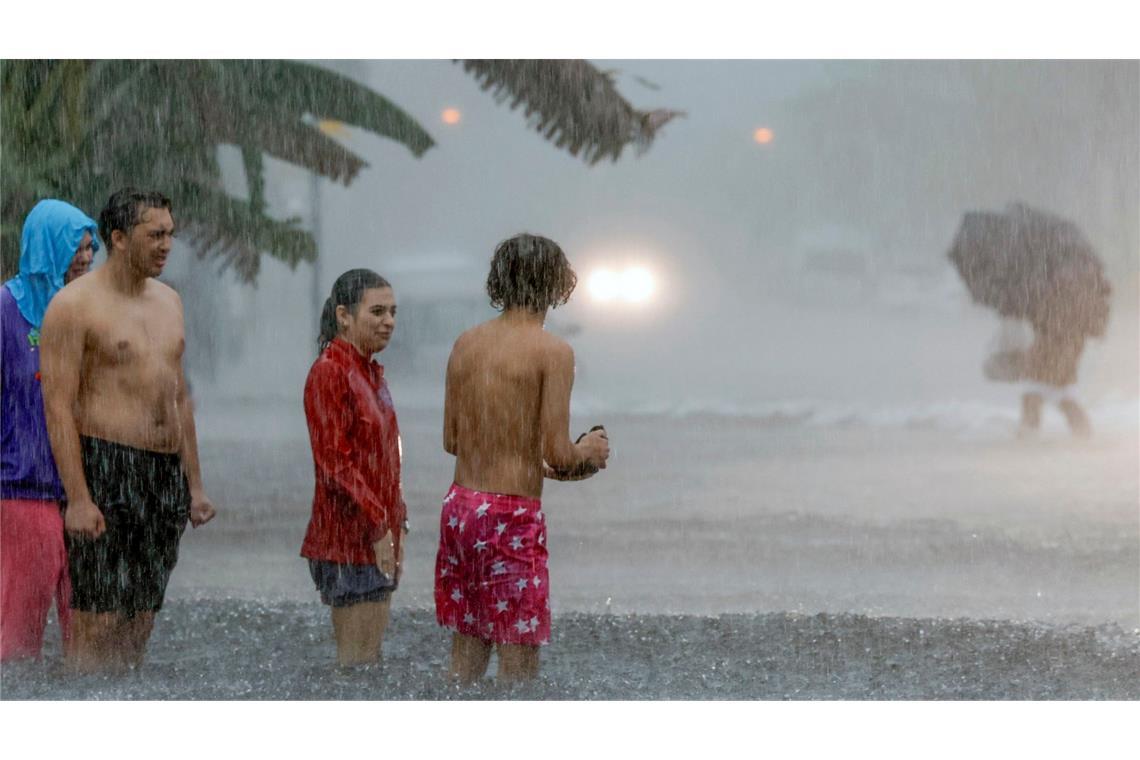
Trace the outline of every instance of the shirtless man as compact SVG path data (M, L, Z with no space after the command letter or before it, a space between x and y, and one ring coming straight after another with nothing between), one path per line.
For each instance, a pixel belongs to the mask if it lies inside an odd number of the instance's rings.
M575 444L569 438L569 403L574 371L574 355L568 343L543 330L547 309L567 302L577 281L559 245L546 238L523 234L502 242L496 249L486 287L493 303L503 314L462 334L454 345L447 368L444 416L444 449L456 457L454 482L443 504L435 586L437 621L454 630L450 670L452 678L464 684L479 680L485 673L493 646L497 646L501 682L534 678L538 672L538 648L549 641L550 621L545 524L540 505L544 476L567 480L584 478L605 467L610 448L604 431L594 431Z
M184 343L182 306L178 293L156 280L170 253L174 228L170 200L159 193L124 189L112 195L99 217L99 232L109 254L105 265L61 290L51 303L44 319L41 343L41 373L51 447L68 500L64 520L72 585L72 647L66 658L73 669L85 671L123 668L140 664L178 552L178 545L188 519L197 528L216 514L202 490L195 429L182 366Z

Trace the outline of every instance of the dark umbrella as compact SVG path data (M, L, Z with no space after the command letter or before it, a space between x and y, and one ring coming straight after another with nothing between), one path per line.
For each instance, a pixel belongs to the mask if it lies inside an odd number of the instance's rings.
M1104 276L1102 263L1078 227L1067 219L1017 203L1011 203L1003 213L985 212L966 212L949 254L976 303L996 309L1003 317L1026 319L1043 332L1077 332L1083 335L1099 336L1103 334L1107 321L1111 288Z

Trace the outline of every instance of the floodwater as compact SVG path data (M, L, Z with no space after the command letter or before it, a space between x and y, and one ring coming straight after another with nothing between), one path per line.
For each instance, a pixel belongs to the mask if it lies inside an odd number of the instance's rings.
M654 415L605 418L615 445L610 469L584 484L549 484L543 499L550 535L553 635L538 683L504 691L487 684L457 691L443 679L449 639L432 615L432 573L440 501L450 481L450 458L441 452L438 411L403 410L406 497L412 523L406 567L380 669L342 671L335 668L331 626L297 553L307 520L312 474L301 412L284 405L245 409L200 408L203 469L221 514L210 526L187 534L144 668L122 678L67 678L59 670L58 644L49 641L45 665L4 666L4 698L385 699L1140 699L1140 527L1135 430L1104 431L1090 441L1072 440L1054 425L1036 439L1018 440L999 423L989 432L952 433L922 426L880 427L847 421L814 426L795 419Z
M995 621L872 618L856 615L803 615L783 614L696 616L555 614L555 639L544 653L543 673L536 682L505 689L489 681L469 688L449 686L443 674L449 639L429 610L401 608L394 611L382 666L341 670L332 663L333 642L326 612L314 603L262 603L229 599L197 602L174 601L165 608L146 663L138 672L118 677L64 675L55 658L44 666L26 663L5 667L4 696L10 699L364 699L368 700L529 699L1135 699L1140 697L1140 646L1117 627L1056 627Z

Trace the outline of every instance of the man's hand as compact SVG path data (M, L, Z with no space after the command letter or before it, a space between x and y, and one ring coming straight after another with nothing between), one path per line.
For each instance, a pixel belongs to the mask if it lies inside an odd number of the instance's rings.
M582 453L590 464L597 469L605 469L607 460L610 454L609 438L603 428L592 431L584 436L577 445Z
M544 478L566 482L581 481L589 478L598 472L598 468L588 461L585 461L575 468L560 470L553 468L547 463L543 462Z
M66 531L74 535L84 536L93 539L100 537L106 530L104 516L98 508L91 500L81 502L69 502L65 512L64 523Z
M393 536L390 529L382 538L373 544L373 548L376 560L376 564L379 570L390 578L396 578L396 556Z
M192 495L191 497L190 518L191 523L194 528L200 527L215 517L216 511L210 500L204 494Z
M562 481L579 481L587 479L606 467L606 462L610 454L608 435L601 425L593 427L588 433L580 435L574 445L583 459L576 467L565 469L554 468L544 461L543 466L544 478Z

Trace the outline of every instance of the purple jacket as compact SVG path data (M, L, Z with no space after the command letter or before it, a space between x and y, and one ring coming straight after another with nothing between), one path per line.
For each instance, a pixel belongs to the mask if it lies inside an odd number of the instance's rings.
M39 333L22 315L12 294L6 285L0 288L0 392L3 401L0 410L0 427L2 434L0 445L0 499L63 500L64 492L54 462L47 433L44 406L39 376Z

